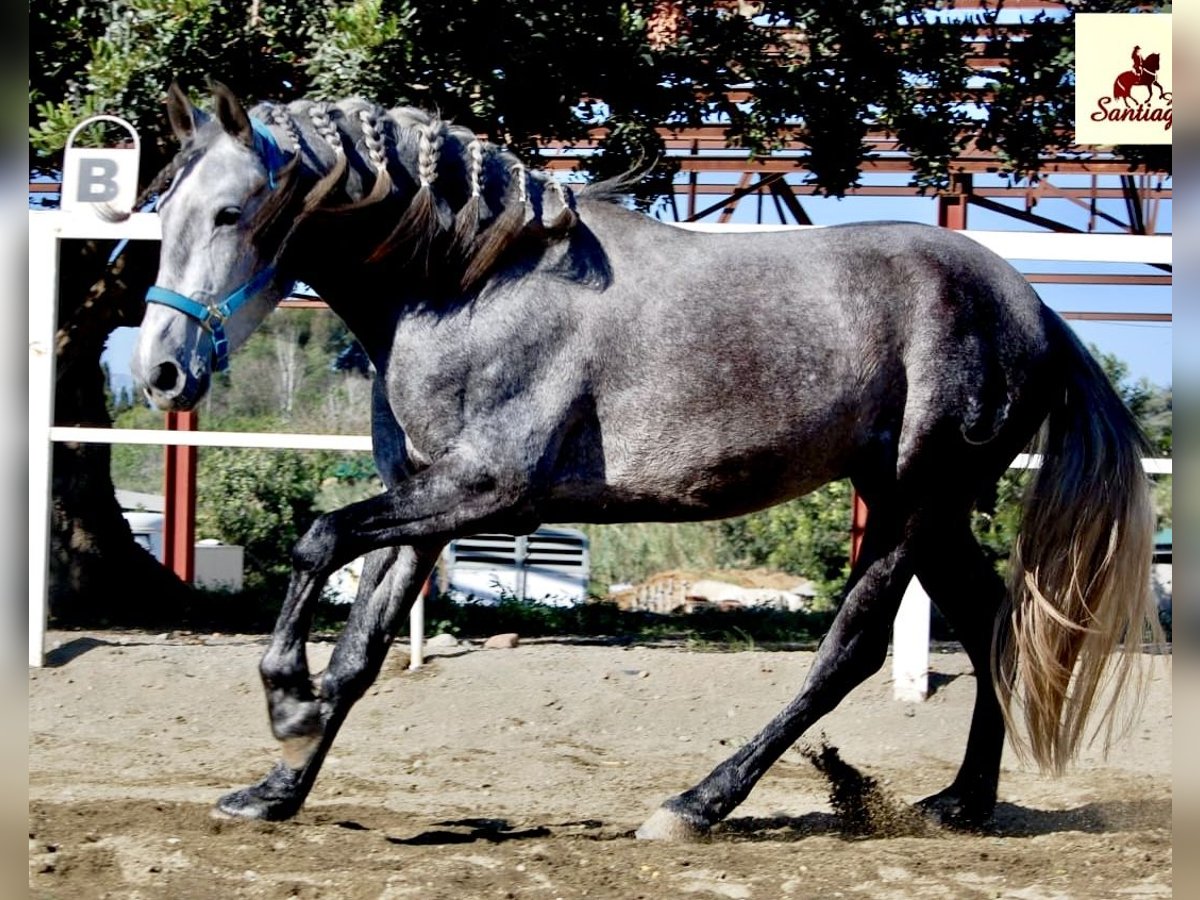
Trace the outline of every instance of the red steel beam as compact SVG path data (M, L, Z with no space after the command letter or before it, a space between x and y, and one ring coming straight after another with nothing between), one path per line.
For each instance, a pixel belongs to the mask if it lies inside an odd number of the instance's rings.
M1146 286L1169 286L1173 284L1173 275L1112 274L1092 273L1025 273L1026 280L1031 283L1054 284Z
M1038 198L1039 203L1051 200L1069 200L1073 202L1081 202L1094 198L1098 200L1124 200L1125 194L1123 188L1109 188L1069 187L1051 186L1047 191L1046 195ZM920 194L914 185L861 185L847 190L848 195L868 197L907 197L932 200L937 196L933 193ZM973 196L1022 199L1027 192L1026 186L975 186L973 190ZM731 193L733 184L703 183L697 186L697 193L701 195L727 195ZM1151 196L1157 199L1172 200L1172 188L1162 188L1156 190L1152 189ZM682 193L685 185L676 185L676 193ZM799 189L808 185L793 185ZM1049 184L1043 179L1042 186Z
M1132 322L1173 322L1173 317L1171 313L1106 312L1089 311L1067 311L1058 313L1061 317L1068 320L1089 321Z
M750 158L749 154L733 156L691 155L666 157L678 163L681 171L687 173L719 172L740 173L744 171L802 173L807 157L802 152L791 155ZM1051 158L1043 161L1041 174L1085 174L1118 175L1128 173L1128 163L1117 160L1083 160ZM1003 173L1003 162L995 155L981 154L956 158L951 164L953 171L961 173ZM912 174L912 169L906 156L905 157L864 159L863 168L865 173L887 173ZM584 157L577 156L541 157L538 165L545 170L566 172L577 171Z
M1060 199L1080 201L1089 199L1106 200L1125 200L1126 194L1125 189L1117 187L1068 187L1055 185L1043 179L1037 190L1048 195L1038 200ZM847 195L870 197L910 197L935 200L933 193L921 194L914 185L861 185L847 189ZM1013 198L1024 196L1028 189L1024 186L976 186L973 190L974 197ZM734 186L730 184L700 183L695 186L695 193L702 195L726 195L731 193ZM60 183L37 182L28 184L28 192L32 194L60 193ZM1154 199L1173 200L1172 187L1151 189L1146 194ZM677 195L690 192L693 188L685 183L675 185Z

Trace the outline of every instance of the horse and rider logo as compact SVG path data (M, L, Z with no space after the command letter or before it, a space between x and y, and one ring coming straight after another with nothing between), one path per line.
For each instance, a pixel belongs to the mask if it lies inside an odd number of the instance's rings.
M1160 123L1163 129L1169 131L1172 124L1172 93L1165 90L1159 79L1159 73L1162 63L1159 52L1152 53L1142 58L1140 46L1134 45L1131 55L1132 67L1118 74L1113 83L1111 95L1098 97L1097 107L1091 114L1092 122L1147 122ZM1159 93L1155 97L1155 87Z
M1156 52L1143 58L1140 53L1141 47L1135 44L1132 53L1132 68L1119 74L1113 84L1112 98L1123 100L1126 108L1131 108L1134 87L1146 87L1146 95L1144 104L1150 103L1153 98L1154 87L1158 88L1159 98L1170 104L1172 95L1166 91L1158 79L1158 73L1161 66L1160 54Z
M1076 17L1076 139L1080 144L1170 143L1173 113L1173 100L1170 81L1170 16L1153 14L1089 14Z

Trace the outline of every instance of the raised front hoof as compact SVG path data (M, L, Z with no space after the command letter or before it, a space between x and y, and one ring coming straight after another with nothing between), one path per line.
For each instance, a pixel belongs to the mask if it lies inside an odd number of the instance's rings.
M234 818L270 821L281 821L293 817L303 804L303 796L297 787L299 779L297 773L278 764L267 777L257 784L228 794L220 798L214 808L213 815L220 818Z
M940 827L963 831L979 831L984 829L990 824L994 811L995 802L993 797L983 801L962 794L952 787L918 801L916 807L931 823Z
M636 830L635 837L640 840L652 840L681 842L698 841L708 836L708 827L690 821L679 814L665 807L660 807Z

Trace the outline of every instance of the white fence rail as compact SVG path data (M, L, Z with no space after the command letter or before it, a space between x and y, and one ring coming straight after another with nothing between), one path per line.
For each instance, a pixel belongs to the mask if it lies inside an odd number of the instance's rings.
M183 431L62 427L53 425L54 385L54 358L59 240L67 239L160 240L160 221L156 213L135 213L123 222L109 223L85 209L79 212L39 211L29 212L29 483L28 532L30 540L28 578L29 628L29 665L43 664L48 568L51 456L52 442L123 443L168 446L214 446L361 451L371 449L368 435L337 435ZM1109 235L966 230L961 232L1011 260L1051 260L1071 262L1171 264L1171 236ZM735 232L795 230L820 226L685 223L678 226L692 230ZM912 640L914 652L904 677L906 685L922 685L927 666L927 638L923 654ZM410 625L413 666L420 665L422 656L423 610L415 604ZM1145 460L1148 472L1171 473L1171 460ZM1038 459L1026 457L1013 463L1022 467L1036 467ZM910 620L922 619L918 609Z

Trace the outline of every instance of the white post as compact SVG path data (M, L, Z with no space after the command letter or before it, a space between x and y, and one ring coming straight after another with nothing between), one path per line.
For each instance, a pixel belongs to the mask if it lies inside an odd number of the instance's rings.
M59 249L58 235L50 220L31 216L29 234L29 350L28 439L29 443L28 504L28 656L30 666L42 666L44 661L44 637L46 628L49 558L52 443L50 437L53 415L56 317Z
M424 591L422 591L413 604L410 614L410 670L419 669L423 664L424 605Z
M905 592L893 625L893 664L894 698L906 702L923 702L928 696L930 614L930 600L917 579L913 578Z

